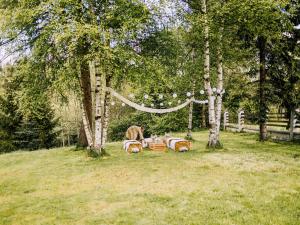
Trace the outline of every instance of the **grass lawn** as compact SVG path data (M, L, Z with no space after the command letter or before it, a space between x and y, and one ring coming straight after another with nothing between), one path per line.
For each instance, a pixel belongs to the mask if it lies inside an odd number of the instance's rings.
M207 139L207 131L194 134L193 152L185 153L175 153L171 151L164 153L145 151L140 154L127 155L121 148L121 143L109 143L108 150L110 156L103 159L89 159L84 151L75 151L71 149L56 149L48 151L22 152L0 155L0 224L146 224L205 224L245 224L249 225L268 224L272 225L279 224L300 225L300 145L269 143L258 143L254 135L245 134L223 133L222 138L224 149L215 151L207 151L205 147Z

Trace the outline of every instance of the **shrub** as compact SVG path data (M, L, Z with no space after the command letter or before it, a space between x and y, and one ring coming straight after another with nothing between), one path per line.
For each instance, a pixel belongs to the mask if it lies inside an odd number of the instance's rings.
M11 152L16 150L16 148L13 143L14 142L10 139L9 135L5 132L6 131L0 130L0 154L2 153L6 153Z
M187 130L188 116L187 111L188 110L184 109L177 112L161 115L146 113L141 113L139 112L133 113L122 119L111 123L109 130L109 137L111 141L117 141L125 139L125 133L128 128L133 125L142 126L145 128L144 137L148 137L152 134L163 135L163 133L184 131Z

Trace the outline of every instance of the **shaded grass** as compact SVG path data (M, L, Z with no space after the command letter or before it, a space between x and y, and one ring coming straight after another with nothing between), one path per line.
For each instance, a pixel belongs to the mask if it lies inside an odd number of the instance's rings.
M300 218L300 165L299 161L300 145L287 143L281 144L268 142L260 143L256 141L257 137L249 134L222 133L223 149L211 151L206 149L207 137L207 132L199 132L194 134L193 151L186 153L175 153L171 151L163 153L145 151L141 154L126 155L121 148L121 143L112 143L107 146L107 152L111 155L100 159L89 158L84 151L76 151L67 148L48 151L22 152L0 155L0 224L256 224L299 224Z

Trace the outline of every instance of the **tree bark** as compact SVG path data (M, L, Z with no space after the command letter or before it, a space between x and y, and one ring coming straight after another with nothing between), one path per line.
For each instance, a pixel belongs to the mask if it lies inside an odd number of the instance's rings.
M259 82L259 117L260 137L260 141L265 141L267 138L267 127L266 123L267 119L267 106L265 93L266 83L266 39L263 37L259 37L258 39L259 59L260 63Z
M206 105L204 104L202 105L201 106L201 118L202 116L201 120L202 118L201 122L201 126L202 128L206 128L207 127L206 120Z
M82 110L82 117L83 125L85 133L86 139L87 139L88 147L93 147L93 140L91 127L87 116L86 110L82 102L81 106Z
M96 81L95 90L95 134L94 138L95 142L95 146L93 146L101 152L102 146L102 129L103 131L102 124L102 106L101 101L103 85L102 84L102 75L99 62L96 62L95 65L95 77Z
M92 124L93 107L92 104L91 85L89 67L87 63L83 63L80 67L80 80L83 98L82 96L82 108L85 111L87 119L89 122L89 124ZM79 145L85 147L89 146L85 131L84 125L82 120L79 137Z
M111 99L111 95L110 91L106 89L105 94L104 105L103 122L102 140L102 147L104 147L106 143L107 139L108 127L110 113ZM106 87L109 88L111 87L111 74L108 74L107 78L106 76Z
M190 104L189 111L188 129L187 137L190 139L192 139L192 135L193 121L193 100ZM196 84L194 79L193 83L192 92L192 96L196 95L195 94L195 86Z
M289 120L290 124L289 126L290 136L290 141L293 141L294 139L294 129L295 113L295 109L292 108L290 114L290 122Z
M218 78L217 90L216 109L216 137L218 142L220 142L220 129L222 112L222 108L223 88L223 56L222 51L223 27L221 27L220 30L219 37L219 41L217 49L217 70Z
M204 38L205 42L204 57L204 84L206 92L207 92L209 104L209 138L208 145L206 145L210 148L214 148L217 147L216 126L215 104L215 97L213 96L213 92L211 87L210 76L210 52L209 31L209 25L207 11L207 5L206 0L202 0L202 10L204 14Z

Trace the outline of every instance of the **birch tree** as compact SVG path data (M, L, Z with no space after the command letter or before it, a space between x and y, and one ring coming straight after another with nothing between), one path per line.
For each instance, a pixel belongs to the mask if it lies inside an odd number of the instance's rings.
M217 91L216 104L216 137L218 141L220 138L220 129L222 113L223 92L224 91L223 88L223 63L222 44L223 32L224 28L222 26L219 30L219 34L217 50L217 75L218 73L217 82L217 88L216 93Z
M27 52L29 57L34 57L36 60L41 59L47 66L47 76L52 81L48 84L54 90L58 89L57 86L64 86L69 89L69 84L79 81L76 85L78 90L83 92L79 95L82 102L83 121L82 132L81 138L83 143L89 146L91 145L91 137L96 142L92 142L93 148L99 148L99 130L100 120L97 119L97 138L95 138L96 131L90 131L94 123L91 93L91 81L90 72L88 66L89 61L101 58L104 63L112 68L114 67L114 61L106 57L108 52L112 53L119 57L126 57L134 53L133 47L129 45L136 37L136 33L141 31L147 22L149 15L147 7L141 2L124 0L118 1L95 0L89 1L85 0L51 1L53 0L40 1L28 0L12 1L0 0L0 9L1 13L0 18L0 46L9 46L12 54ZM110 46L104 44L101 31L107 32L111 29L113 31L115 44L114 51L110 51ZM80 64L80 78L78 81L77 64L71 65L74 60ZM97 107L97 111L99 108L99 95L97 95ZM71 66L74 73L70 73L66 72ZM110 107L105 107L107 113Z
M204 15L204 41L205 45L204 50L204 86L208 97L209 117L209 136L208 147L216 148L219 143L219 141L217 135L216 113L215 108L215 97L213 93L211 85L210 68L210 51L209 30L209 23L208 19L207 2L206 0L202 0L202 11Z
M97 61L95 63L95 81L96 79L95 88L95 135L94 133L95 148L101 151L102 147L102 118L102 113L103 109L102 104L103 98L102 100L103 84L103 74L100 67L99 63L101 62Z

